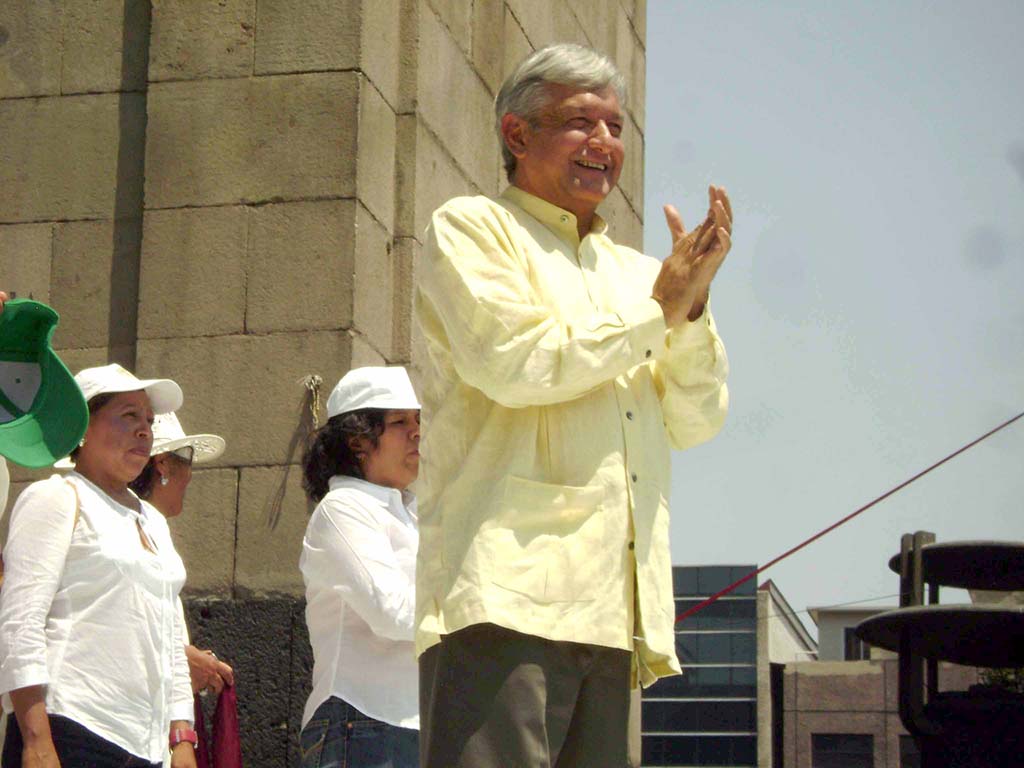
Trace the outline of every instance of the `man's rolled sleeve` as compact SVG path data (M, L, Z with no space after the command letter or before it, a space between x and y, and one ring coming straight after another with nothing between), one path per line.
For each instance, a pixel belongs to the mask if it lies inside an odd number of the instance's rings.
M728 389L726 383L729 370L725 348L717 332L710 309L706 308L699 318L667 333L668 352L656 365L655 374L661 398L663 412L672 447L680 450L697 445L714 437L723 426L729 403Z

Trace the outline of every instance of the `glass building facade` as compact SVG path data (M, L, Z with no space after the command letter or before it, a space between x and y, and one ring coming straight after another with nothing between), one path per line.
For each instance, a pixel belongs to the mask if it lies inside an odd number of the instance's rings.
M756 579L752 579L676 625L676 649L684 675L662 679L642 694L642 765L647 768L698 766L743 767L757 765L757 687L756 680L757 608ZM673 567L673 585L677 616L756 569L754 565Z

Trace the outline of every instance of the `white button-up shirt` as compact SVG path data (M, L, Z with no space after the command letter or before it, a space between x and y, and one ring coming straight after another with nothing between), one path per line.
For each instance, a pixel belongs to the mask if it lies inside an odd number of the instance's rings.
M79 474L71 473L32 484L20 496L12 512L9 537L4 552L6 571L0 598L0 684L5 712L12 710L8 692L37 684L46 686L45 704L50 714L65 716L136 756L158 763L167 751L171 720L193 720L192 694L177 604L186 569L173 546L164 516L143 500L140 513L116 502ZM139 526L155 551L145 550L140 540Z
M418 729L418 673L414 655L415 569L418 540L414 495L347 476L335 476L329 481L330 490L315 509L306 530L300 564L306 588L306 618L314 655L313 688L303 713L303 727L308 723L318 706L333 695L342 699L368 716L396 726Z

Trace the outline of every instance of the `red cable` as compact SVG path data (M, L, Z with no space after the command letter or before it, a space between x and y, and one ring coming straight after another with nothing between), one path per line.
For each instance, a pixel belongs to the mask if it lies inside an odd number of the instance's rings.
M783 559L796 552L862 513L948 461L1023 417L1024 411L969 443L905 481L821 531L735 582L677 616L676 623L680 622L689 616L701 610Z

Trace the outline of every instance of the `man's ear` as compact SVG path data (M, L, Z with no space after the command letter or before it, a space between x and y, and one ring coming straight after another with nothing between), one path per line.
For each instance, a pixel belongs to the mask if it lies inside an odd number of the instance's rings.
M525 154L530 132L530 127L528 121L518 115L511 113L506 113L501 119L501 133L506 146L515 157L520 158Z

